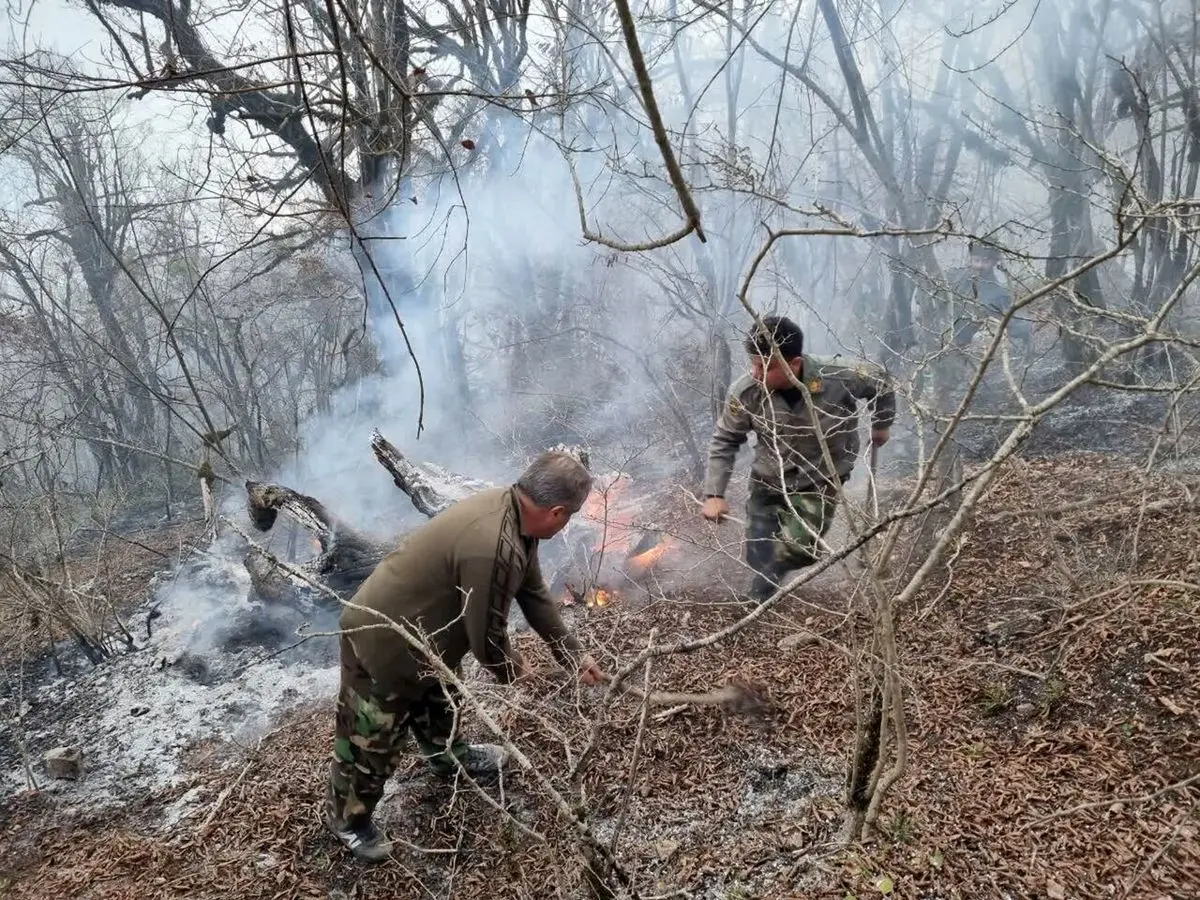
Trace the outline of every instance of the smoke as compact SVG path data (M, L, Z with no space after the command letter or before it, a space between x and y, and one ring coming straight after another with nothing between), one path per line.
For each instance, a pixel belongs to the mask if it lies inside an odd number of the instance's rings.
M490 111L467 133L471 148L452 147L451 171L412 173L392 193L389 206L356 224L355 256L368 289L367 326L385 370L344 388L303 430L301 455L278 478L321 500L354 524L386 535L420 519L369 453L368 434L377 427L407 455L503 484L515 478L531 452L562 442L588 445L599 466L668 475L693 466L706 441L712 399L743 366L739 336L750 320L738 301L745 271L772 229L796 223L798 216L773 198L786 197L793 207L830 199L821 176L795 177L805 154L779 135L778 111L769 94L780 86L778 67L744 45L733 48L737 78L725 79L726 58L708 51L709 36L694 39L658 73L658 99L704 220L707 243L693 236L668 246L630 254L584 239L571 164L577 173L588 229L620 243L649 243L679 228L682 219L659 152L631 93L597 92L595 84L569 85L587 98L557 117ZM757 310L790 314L805 327L814 353L861 350L857 311L842 296L854 255L840 239L786 239L766 261L747 295ZM575 77L600 70L594 49L574 51ZM724 342L732 359L732 370L715 379L714 363ZM647 46L668 37L666 28L646 27ZM765 35L771 49L783 52L785 37ZM800 215L801 224L822 224L813 217Z
M330 402L330 411L304 424L301 456L278 475L280 480L319 498L351 523L388 534L417 516L370 454L368 437L377 427L408 456L499 483L513 481L531 453L557 443L585 444L601 462L670 456L672 451L645 441L626 443L645 421L661 412L664 385L649 378L647 370L665 379L673 354L698 354L703 347L655 296L662 289L610 250L583 242L572 176L560 148L515 117L496 118L489 162L405 183L393 204L363 227L361 262L368 286L368 328L384 369L345 388ZM589 212L603 222L618 205L601 200ZM682 402L691 414L704 405L685 388ZM516 146L521 154L510 167L499 164Z
M739 301L746 273L773 228L831 225L812 209L819 205L864 228L895 224L901 202L933 218L948 212L970 230L995 234L1030 254L1045 248L1045 229L1029 220L1030 206L1044 208L1045 190L1017 134L1048 93L1035 76L1019 83L1011 72L1018 61L1031 74L1062 74L1062 63L1090 54L1098 59L1127 45L1125 24L1098 20L1085 2L1040 13L1036 4L1020 2L988 10L962 4L900 9L844 22L879 133L904 196L889 195L883 174L847 132L853 114L834 41L813 7L756 20L752 43L714 20L681 29L676 22L643 23L639 33L653 59L659 104L703 220L707 243L692 236L668 246L628 254L582 238L579 203L567 159L576 167L588 228L620 242L649 242L677 229L682 220L658 150L629 86L612 83L603 49L590 39L571 42L563 114L486 108L442 171L414 171L392 193L390 203L358 223L352 251L368 288L367 326L384 369L343 389L303 428L301 454L277 475L362 528L385 535L421 520L370 455L368 435L376 427L409 456L502 484L515 478L531 452L559 442L587 444L601 467L673 473L687 467L706 441L712 398L743 366L738 336L749 320ZM789 314L805 327L811 352L877 355L878 323L889 297L896 242L810 236L782 238L762 262L745 296L758 311ZM847 119L796 78L782 75L778 59L804 68ZM934 240L947 268L960 264L966 242ZM1053 61L1046 47L1051 31L1062 40ZM732 359L727 372L718 372L723 351Z

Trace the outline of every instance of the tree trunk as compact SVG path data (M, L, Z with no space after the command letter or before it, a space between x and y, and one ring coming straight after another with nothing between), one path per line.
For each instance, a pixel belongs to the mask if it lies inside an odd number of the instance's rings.
M254 527L263 532L270 531L281 512L310 533L319 550L316 557L299 566L347 600L399 540L378 541L363 534L330 511L316 499L278 484L247 481L248 515ZM370 443L377 459L391 475L396 486L407 494L418 511L431 518L458 501L480 490L492 487L489 483L454 474L433 465L414 463L376 431ZM313 592L306 582L281 569L256 549L252 548L244 559L255 592L262 601L302 607L327 604L327 599Z

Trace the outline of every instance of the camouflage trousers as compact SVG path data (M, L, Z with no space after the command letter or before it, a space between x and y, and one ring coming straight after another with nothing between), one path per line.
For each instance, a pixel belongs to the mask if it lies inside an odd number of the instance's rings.
M383 795L385 785L401 761L411 734L421 755L439 775L452 775L459 769L457 761L465 760L470 746L458 737L458 718L453 688L433 682L406 692L384 691L372 679L355 656L347 637L342 637L342 669L327 797L328 811L332 819L354 825L368 822Z
M752 485L747 505L746 560L755 573L750 593L759 600L770 596L789 571L812 565L818 557L818 542L828 532L836 513L838 501L837 489L833 487L810 487L786 494L757 485Z

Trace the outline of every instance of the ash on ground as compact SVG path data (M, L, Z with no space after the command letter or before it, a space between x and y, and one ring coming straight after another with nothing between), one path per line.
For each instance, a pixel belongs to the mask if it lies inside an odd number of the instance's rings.
M804 830L825 816L813 814L816 805L840 812L844 787L844 771L841 761L817 758L800 750L784 754L778 748L746 747L740 801L732 814L723 820L696 816L694 810L679 810L677 814L655 810L653 817L642 817L635 802L624 822L625 842L648 848L657 862L648 871L663 879L662 886L671 884L681 856L693 855L698 847L736 843L752 832L773 832L777 851L748 870L710 871L689 888L693 896L707 900L725 900L732 897L759 896L777 888L800 889L812 863L826 851L825 843ZM603 844L612 840L617 818L595 819L594 831Z
M338 682L336 642L330 636L301 640L296 630L306 624L311 631L328 630L333 614L267 607L253 600L237 539L227 537L151 582L148 599L126 619L135 644L94 666L65 642L57 648L60 674L48 654L7 678L0 690L0 798L35 788L53 794L68 810L93 811L118 805L188 781L179 761L181 751L207 738L254 746L279 715L290 708L335 697ZM82 775L77 779L52 779L43 766L43 754L58 746L83 750Z

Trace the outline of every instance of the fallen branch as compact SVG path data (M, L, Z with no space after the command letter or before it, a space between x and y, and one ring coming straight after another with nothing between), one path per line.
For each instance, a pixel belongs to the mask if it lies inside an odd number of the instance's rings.
M637 687L622 683L618 689L651 706L680 706L719 707L732 712L758 715L767 709L768 703L762 690L751 684L735 681L716 689L700 693L685 693L657 691L649 692ZM605 683L612 684L614 678L606 674L604 678Z
M433 471L432 467L416 465L376 430L371 436L371 448L378 462L388 471L397 487L409 496L415 508L424 515L431 518L448 508L454 503L474 493L495 486L486 482L445 473L447 484L434 485L434 476L442 473ZM454 484L449 483L450 478L454 480Z
M306 529L313 533L320 543L322 550L327 548L340 523L318 500L281 485L247 480L245 484L248 497L247 512L252 523L259 531L266 532L272 528L280 512L284 513Z
M1092 809L1111 806L1115 803L1145 803L1170 793L1183 790L1200 781L1200 771L1187 778L1150 793L1138 796L1116 797L1110 797L1103 800L1081 804L1067 809L1061 809L1042 818L1026 824L1017 830L1024 831L1045 824L1056 819Z
M652 662L647 662L644 673L644 687L641 693L643 700L622 802L613 831L609 849L614 858L617 853L619 841L626 819L630 800L633 793L644 743L647 724L653 694L650 689L653 666ZM657 632L657 628L651 628L648 639L648 644L653 645Z
M316 499L279 484L246 481L248 516L258 531L270 531L281 512L312 533L319 544L320 552L314 559L304 564L304 568L326 578L335 591L351 594L394 545L394 541L382 543L365 536L333 514ZM267 602L296 605L307 592L304 582L296 579L275 564L275 557L256 554L252 550L244 561L257 597Z

